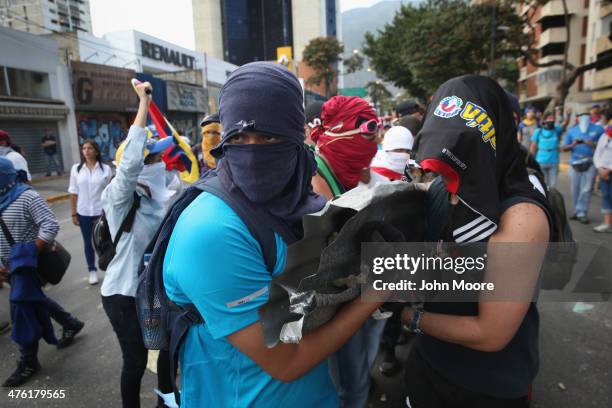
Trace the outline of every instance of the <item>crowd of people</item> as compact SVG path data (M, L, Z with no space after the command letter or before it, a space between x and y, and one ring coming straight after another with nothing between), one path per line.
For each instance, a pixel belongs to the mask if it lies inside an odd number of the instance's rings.
M402 304L380 318L386 302L367 301L360 297L345 303L329 322L305 334L299 342L267 347L258 310L267 302L270 281L284 271L288 246L303 238L302 216L320 211L330 201L355 188L371 188L380 183L416 182L432 195L431 215L441 227L427 233L434 242L544 243L554 240L552 212L544 189L533 188L525 158L533 155L548 188L556 187L561 151L571 151L570 172L575 220L586 223L593 184L598 177L603 200L604 223L594 231L612 233L612 127L598 107L577 114L573 123L570 110L540 113L528 107L522 120L517 100L490 78L472 75L453 78L440 86L426 109L413 100L399 104L392 123L385 124L371 104L359 97L338 96L304 107L302 88L296 76L280 65L260 62L243 65L230 75L219 96L219 112L201 121L202 143L194 148L202 175L197 184L212 183L223 192L215 194L205 189L177 211L177 206L190 190L181 185L177 170L168 170L165 153L175 144L173 137L154 139L146 129L152 88L148 82L135 86L140 101L136 118L114 161L115 170L102 160L97 142L87 139L81 146L82 161L70 169L71 220L81 231L90 285L99 283L92 231L102 215L110 232L114 251L101 285L102 304L120 346L123 361L120 378L121 402L125 408L140 407L140 385L148 361L142 321L137 311L139 275L147 261L149 244L166 236L163 264L163 288L170 301L183 311L193 307L197 316L180 343L161 351L157 360L159 406L206 407L288 406L301 407L366 407L372 370L377 353L383 353L379 370L386 376L397 372L400 364L395 355L395 346L409 340L415 342L406 365L404 382L405 406L410 408L461 407L529 407L531 385L538 371L538 313L535 301ZM3 228L0 237L1 280L11 284L12 338L21 350L17 369L2 385L11 388L25 383L41 368L36 355L40 338L61 348L69 345L85 325L44 294L36 277L36 254L53 243L60 227L47 203L28 184L27 168L9 157L14 152L7 132L0 132L0 214ZM544 254L539 247L517 265L498 265L501 276L511 276L514 268L521 267L535 291ZM48 138L42 142L51 167L54 143ZM61 339L56 339L50 318L63 327ZM245 220L237 206L253 214ZM170 213L177 214L174 225L167 224ZM433 181L418 179L428 173Z

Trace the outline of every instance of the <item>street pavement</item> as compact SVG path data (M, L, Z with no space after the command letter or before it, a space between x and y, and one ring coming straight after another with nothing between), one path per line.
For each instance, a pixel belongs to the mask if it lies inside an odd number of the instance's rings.
M101 305L99 286L88 286L87 272L79 229L71 224L69 202L65 200L50 204L62 225L58 240L73 254L72 263L62 283L57 286L45 288L47 294L80 319L86 322L85 328L70 348L59 350L41 341L39 356L42 369L23 389L65 390L66 399L11 399L8 395L9 389L0 389L0 407L120 407L119 383L121 364L121 355L118 343ZM574 303L540 302L541 323L540 344L541 365L539 374L533 386L533 406L537 408L555 408L612 407L612 303L596 302L578 306ZM376 363L372 371L374 379L370 406L375 407L403 407L403 372L391 378L382 377L378 372ZM592 232L592 227L603 220L599 211L601 198L594 195L591 205L590 215L592 222L589 226L571 222L575 238L579 242L601 243L612 249L612 234L598 235ZM5 379L14 370L18 352L8 333L0 336L0 381ZM156 399L153 393L157 377L148 369L143 380L141 395L142 407L155 407ZM46 197L66 192L67 178L37 186ZM8 320L8 290L6 286L0 293L0 320ZM565 171L560 175L559 188L569 198L568 176ZM410 344L397 348L399 360L405 360L410 348Z

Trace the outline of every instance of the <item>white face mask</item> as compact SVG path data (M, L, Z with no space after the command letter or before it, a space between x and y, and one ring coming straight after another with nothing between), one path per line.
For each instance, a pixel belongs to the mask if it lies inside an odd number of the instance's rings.
M398 173L403 173L404 170L410 159L410 153L394 152L385 152L388 169Z
M173 179L168 176L168 172L165 167L165 163L160 162L148 165L145 165L138 178L138 182L148 187L151 193L151 198L164 206L177 191L168 189L168 183Z
M581 117L580 115L578 119L579 123L579 128L582 133L586 133L588 130L591 120L590 116L586 115L582 115Z

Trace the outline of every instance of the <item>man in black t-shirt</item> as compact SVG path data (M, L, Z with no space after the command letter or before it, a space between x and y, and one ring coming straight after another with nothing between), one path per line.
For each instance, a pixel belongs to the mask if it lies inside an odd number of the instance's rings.
M52 172L52 165L56 172L58 176L62 174L62 170L61 166L57 152L57 141L55 136L52 131L47 130L42 138L41 143L42 148L48 159L48 164L46 176L51 176Z

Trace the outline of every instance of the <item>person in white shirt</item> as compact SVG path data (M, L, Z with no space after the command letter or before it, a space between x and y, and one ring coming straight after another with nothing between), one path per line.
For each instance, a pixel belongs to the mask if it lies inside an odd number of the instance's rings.
M102 193L112 178L112 171L110 166L103 163L99 145L93 140L86 140L81 146L82 160L80 164L76 164L71 168L70 183L68 191L71 195L72 223L80 227L84 243L85 257L87 262L89 274L89 282L92 286L98 283L97 269L95 263L95 253L92 243L92 229L95 222L102 214Z
M410 160L410 155L414 139L412 133L406 128L402 126L392 126L386 133L382 145L382 149L378 151L370 166L371 177L367 186L372 187L378 183L401 180L405 169Z
M17 147L12 144L9 134L5 131L0 129L0 157L3 157L11 161L14 167L18 171L24 171L27 176L27 182L31 182L31 175L29 171L27 162L23 155L16 151Z
M604 217L604 221L601 225L594 227L594 231L600 233L612 233L612 125L606 126L606 133L599 138L594 154L594 165L598 171L600 182L600 190L602 194L602 202L601 211Z

